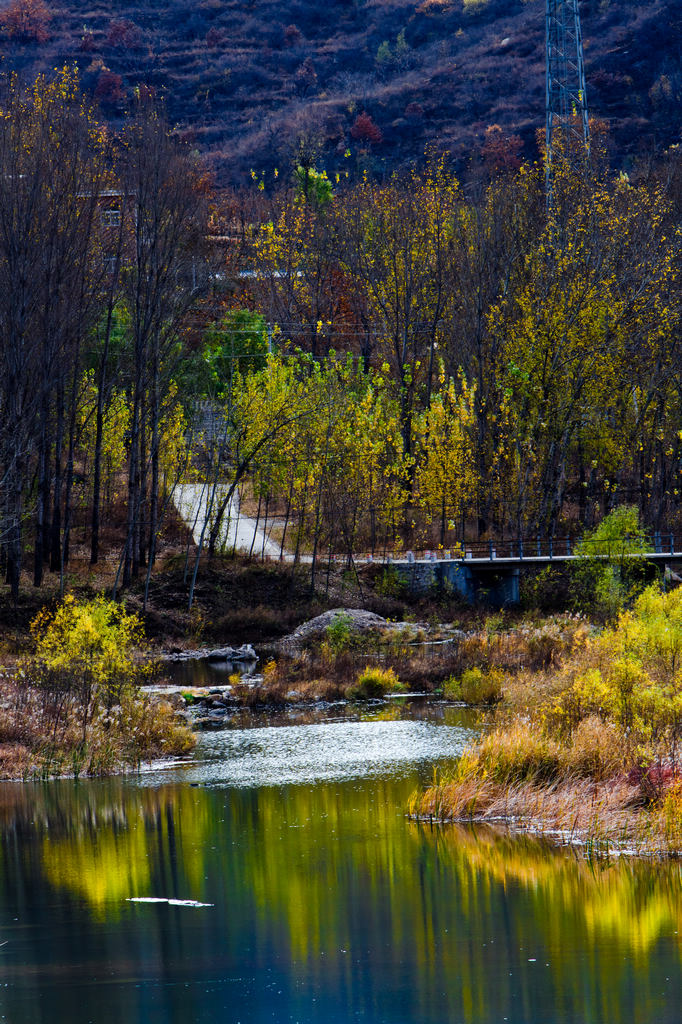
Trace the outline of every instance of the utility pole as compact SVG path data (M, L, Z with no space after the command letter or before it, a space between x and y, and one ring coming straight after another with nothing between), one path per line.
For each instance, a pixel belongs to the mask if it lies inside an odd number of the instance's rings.
M546 194L548 211L553 207L553 165L558 152L562 152L565 158L583 167L590 150L590 136L582 38L578 0L546 0Z

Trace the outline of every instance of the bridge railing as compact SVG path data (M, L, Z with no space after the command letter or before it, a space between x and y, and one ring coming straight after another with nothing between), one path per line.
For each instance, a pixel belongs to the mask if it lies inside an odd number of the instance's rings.
M455 548L417 551L413 552L415 559L438 560L452 558L459 558L479 560L549 558L574 554L574 540L568 536L550 538L531 537L473 541L466 541Z
M565 535L548 538L527 536L522 538L512 538L501 540L467 541L455 548L445 549L427 549L404 553L396 557L406 559L439 561L453 558L458 559L492 560L503 559L525 560L563 558L574 555L578 539ZM661 555L679 553L681 537L676 539L674 532L655 532L649 540L653 553ZM620 553L618 542L614 542L609 550L605 547L595 550L594 554L618 557Z

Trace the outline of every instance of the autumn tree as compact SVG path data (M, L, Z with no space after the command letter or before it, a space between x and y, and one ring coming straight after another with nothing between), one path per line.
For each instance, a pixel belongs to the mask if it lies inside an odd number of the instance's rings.
M519 467L527 482L525 495L519 494L534 529L553 535L565 499L573 457L578 459L578 473L584 478L586 467L598 465L608 506L617 498L618 480L629 460L633 445L661 432L671 369L677 359L677 340L680 312L676 287L679 238L668 239L659 228L664 216L662 196L655 191L637 191L624 182L605 182L594 187L585 199L560 210L561 231L550 221L541 242L526 259L527 279L522 288L491 311L497 330L503 332L507 387L514 405L515 436L509 440L518 448ZM642 507L647 510L649 485L642 494ZM643 477L648 475L652 455L648 456ZM538 499L527 505L530 492Z
M15 38L21 41L44 43L49 39L49 28L52 17L52 12L44 0L11 0L0 16L0 24L4 32L11 38Z
M370 114L366 112L362 112L356 116L350 131L351 137L358 141L378 145L383 142L383 135L380 129L376 124Z
M440 523L440 543L444 546L448 529L456 527L460 530L473 506L477 488L475 450L475 390L468 387L463 377L456 383L452 378L446 382L443 377L441 387L434 393L430 403L415 424L418 444L416 487L418 500L427 513L429 520Z
M343 307L338 287L338 261L332 243L330 214L327 200L329 183L326 174L319 184L316 172L310 175L302 168L296 172L294 186L286 188L275 197L271 217L263 226L255 241L255 255L258 276L253 286L256 296L268 319L279 324L284 335L317 355L322 353L326 338L343 317Z
M411 418L421 399L428 403L433 374L435 353L443 331L449 304L454 294L450 283L456 216L460 203L459 185L441 161L421 174L415 172L404 180L397 176L387 185L380 187L366 179L343 199L341 228L337 236L339 259L352 284L365 295L371 309L372 327L379 340L378 349L389 362L399 391L405 448L408 452L411 445Z

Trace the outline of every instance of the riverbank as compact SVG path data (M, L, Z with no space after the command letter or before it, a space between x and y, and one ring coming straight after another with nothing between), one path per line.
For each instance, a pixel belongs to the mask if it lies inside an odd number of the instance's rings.
M164 654L253 642L262 644L261 678L252 684L235 678L227 704L244 708L270 708L323 700L376 697L391 691L437 692L460 665L459 645L450 641L484 621L484 616L454 603L448 595L417 603L384 594L375 573L349 574L335 566L319 590L311 595L307 571L288 565L255 562L240 558L215 558L203 568L193 610L187 612L183 557L168 555L153 577L148 610L142 609L142 583L132 587L118 607L139 621L140 633L128 653L136 666L148 666ZM23 665L36 652L31 623L54 614L60 606L56 581L50 594L33 590L26 580L16 609L0 605L0 777L12 779L81 774L111 774L132 769L142 761L185 752L193 741L186 722L180 714L189 706L131 688L129 707L109 713L121 704L106 697L87 711L87 743L73 723L83 720L83 697L71 683L64 689L60 681L78 673L79 652L69 664L68 655L46 689L44 680L28 681ZM75 568L68 599L81 606L100 601L113 581L112 565L89 570L74 557ZM381 629L359 631L349 628L343 616L301 635L299 628L342 601L350 604L349 616L370 621L379 614L395 619L413 618L412 622L382 620Z
M26 682L23 677L3 678L0 712L0 781L26 781L59 778L98 777L127 774L158 760L180 757L192 752L196 741L194 733L169 701L138 689L131 692L118 704L99 709L87 723L87 735L84 741L82 721L74 716L57 729L42 688Z
M181 656L166 667L176 696L184 694L191 707L199 705L221 715L241 707L271 709L323 701L375 699L407 692L426 694L469 705L490 706L498 700L504 671L516 671L521 665L537 667L553 664L573 644L576 631L584 628L582 620L569 616L522 623L507 629L501 617L487 619L487 627L464 631L457 623L392 621L362 609L340 608L323 613L280 640L260 647L261 663L237 670L239 662L232 663L226 651L223 672L210 672L211 661L223 653L207 651L205 657L189 663ZM191 687L194 679L199 679L199 689ZM225 683L225 670L233 672Z
M133 581L128 589L118 592L118 598L143 621L147 645L157 653L208 646L275 641L295 631L297 627L324 612L340 606L363 609L394 620L454 622L463 630L483 625L491 610L470 608L454 594L442 592L424 597L412 596L396 586L393 576L379 564L367 563L349 568L343 563L334 563L319 574L311 591L309 566L273 561L262 561L242 555L218 555L203 562L196 584L192 609L187 609L192 559L187 569L185 548L175 543L158 560L150 584L146 608L144 604L144 576ZM7 587L0 584L0 664L7 664L30 648L30 623L43 607L53 607L59 600L59 577L47 578L40 589L34 588L28 571L22 577L18 603L13 607ZM111 596L119 563L108 559L92 568L84 550L76 548L71 558L66 590L80 600L89 600L101 594ZM510 622L521 615L515 612L506 617Z
M0 675L0 779L14 779L116 775L153 759L187 753L194 745L194 735L168 702L143 690L141 683L148 682L157 666L138 657L144 636L140 619L123 606L99 596L89 601L78 601L70 594L52 609L43 608L30 623L31 650Z
M555 841L581 844L589 849L678 856L682 850L682 777L679 760L679 743L682 726L682 678L679 671L682 648L682 591L664 594L653 588L643 593L631 611L621 614L613 626L597 632L584 626L576 630L570 650L548 670L522 668L506 675L490 729L453 769L411 800L410 813L415 819L432 821L503 822L513 829L543 835Z
M361 702L417 692L452 702L487 707L499 700L503 673L555 664L573 644L576 632L584 628L583 621L570 616L520 623L510 628L502 616L492 616L464 631L461 622L396 622L361 608L331 609L298 626L293 632L259 647L260 663L255 661L251 645L189 648L194 637L186 638L161 657L155 644L142 643L141 618L100 598L84 603L69 597L65 606L74 609L109 607L113 619L135 620L136 626L125 642L132 645L124 670L128 677L147 683L155 676L153 690L126 685L113 699L109 693L116 671L107 666L112 683L84 695L72 681L65 687L63 680L78 676L84 651L62 635L59 646L64 648L56 677L20 667L33 663L25 654L3 676L0 727L0 775L7 779L69 774L115 774L150 759L186 753L192 744L192 730L222 726L240 712L315 708L330 702ZM112 644L107 657L116 658L117 644ZM43 611L45 623L55 612ZM80 735L75 722L85 722Z

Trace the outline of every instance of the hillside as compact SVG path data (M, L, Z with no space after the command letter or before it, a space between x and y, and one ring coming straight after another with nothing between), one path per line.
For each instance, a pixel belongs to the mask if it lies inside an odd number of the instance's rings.
M506 135L519 135L527 155L534 155L534 133L544 122L544 3L540 0L328 0L323 5L315 0L175 0L162 4L149 0L115 0L111 3L46 0L12 0L10 7L30 8L29 19L4 19L5 67L18 69L28 77L66 62L78 62L84 85L101 103L104 114L114 122L122 117L135 87L144 83L166 98L170 120L191 127L198 146L209 154L222 183L243 183L252 168L268 171L289 164L300 147L331 171L354 166L356 157L382 171L418 158L427 145L451 151L462 168L481 152L487 126L498 124ZM677 0L583 0L582 12L591 113L610 122L615 161L626 166L633 158L679 140L682 117L682 21Z

